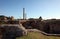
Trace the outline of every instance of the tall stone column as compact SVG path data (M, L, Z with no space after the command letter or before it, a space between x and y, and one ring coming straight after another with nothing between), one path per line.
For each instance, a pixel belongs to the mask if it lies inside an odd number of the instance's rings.
M26 18L25 8L23 8L23 19L27 19Z

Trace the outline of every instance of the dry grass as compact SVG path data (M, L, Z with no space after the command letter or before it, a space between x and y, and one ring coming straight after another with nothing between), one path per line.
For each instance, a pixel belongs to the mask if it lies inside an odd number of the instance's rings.
M60 37L56 36L47 36L37 32L29 32L27 36L18 37L17 39L60 39Z

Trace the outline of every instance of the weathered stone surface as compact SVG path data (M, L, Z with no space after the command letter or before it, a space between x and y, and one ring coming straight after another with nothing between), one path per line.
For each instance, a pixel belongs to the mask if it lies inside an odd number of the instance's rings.
M10 39L18 37L25 35L27 35L27 31L22 25L22 24L15 26L2 26L4 27L0 26L0 28L4 30L2 30L3 32L3 39L7 39L5 38L9 39L10 37Z

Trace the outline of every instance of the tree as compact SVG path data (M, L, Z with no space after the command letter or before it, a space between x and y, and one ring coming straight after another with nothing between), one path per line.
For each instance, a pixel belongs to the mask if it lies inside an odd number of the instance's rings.
M40 15L39 19L42 20L42 17Z

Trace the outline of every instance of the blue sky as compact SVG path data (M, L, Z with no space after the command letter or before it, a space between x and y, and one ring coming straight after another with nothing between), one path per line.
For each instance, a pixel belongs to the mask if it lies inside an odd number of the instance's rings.
M0 15L10 16L14 16L16 18L22 18L22 14L23 12L22 11L24 7L25 9L25 11L27 15L27 18L39 18L41 15L43 19L55 18L60 19L60 0L0 0Z

